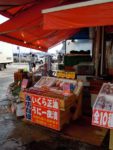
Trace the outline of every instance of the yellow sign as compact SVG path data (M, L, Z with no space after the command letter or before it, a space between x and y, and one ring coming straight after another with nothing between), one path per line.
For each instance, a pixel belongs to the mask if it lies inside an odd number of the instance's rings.
M65 71L58 71L57 73L57 77L60 78L65 78Z
M66 72L66 78L69 79L75 79L75 72Z
M60 78L75 79L75 72L69 72L61 71L57 71L57 77Z

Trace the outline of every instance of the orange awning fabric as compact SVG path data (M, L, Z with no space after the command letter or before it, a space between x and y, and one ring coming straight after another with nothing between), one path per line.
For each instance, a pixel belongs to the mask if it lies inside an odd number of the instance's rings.
M97 4L95 5L87 6L76 8L62 10L50 12L44 13L44 29L69 29L78 28L87 27L102 26L113 25L113 2L109 2L107 3Z
M43 14L41 14L41 10L44 9L52 7L59 6L68 2L70 1L68 0L52 0L54 1L47 0L43 0L39 1L35 0L14 0L14 3L9 2L11 1L5 0L10 4L6 6L10 7L7 11L2 11L2 13L5 12L6 16L8 13L10 17L10 20L0 25L0 41L8 42L22 46L28 47L36 49L43 51L47 51L48 49L49 48L66 39L67 39L77 32L80 30L78 29L72 29L64 30L66 29L60 30L44 30L43 27ZM0 6L1 10L5 8L2 6ZM6 4L3 0L2 3L4 3L4 7ZM72 2L74 1L72 0L71 0Z

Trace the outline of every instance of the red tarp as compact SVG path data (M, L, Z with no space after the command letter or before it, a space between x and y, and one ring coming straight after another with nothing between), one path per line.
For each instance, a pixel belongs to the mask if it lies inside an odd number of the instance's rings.
M47 51L48 49L49 48L65 39L69 38L71 36L80 30L78 29L58 30L44 30L43 27L43 15L41 14L41 10L44 9L61 5L76 2L73 0L43 0L39 1L35 0L13 0L13 2L9 0L4 1L5 0L3 0L1 1L0 2L0 9L2 10L4 10L0 12L11 18L10 20L0 25L0 40L2 41L11 43L27 47L32 47L30 48L38 49L42 51ZM76 0L79 1L85 1L83 0Z
M108 2L110 3L106 3L90 6L88 6L76 8L64 10L54 12L46 13L44 15L44 29L69 29L78 28L87 27L100 26L113 25L113 2Z

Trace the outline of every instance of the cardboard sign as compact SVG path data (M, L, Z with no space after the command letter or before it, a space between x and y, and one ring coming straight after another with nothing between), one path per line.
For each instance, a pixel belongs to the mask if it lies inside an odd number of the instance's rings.
M59 100L55 98L46 97L38 95L32 94L27 94L26 97L27 102L26 105L26 114L25 116L27 120L31 120L33 122L43 126L51 128L56 130L60 130L60 113L59 104ZM28 100L29 98L29 102ZM30 108L31 106L31 110Z
M75 72L66 72L66 78L69 79L75 79Z
M25 89L27 87L28 83L28 79L23 79L21 85L21 89Z
M106 128L113 129L113 84L108 83L104 83L102 86L102 87L96 99L95 103L93 107L92 122L93 125L102 127Z
M109 112L110 111L100 110L95 109L93 110L92 123L93 125L102 127L106 128L113 129L113 113Z
M63 88L63 94L66 96L70 95L71 91L70 93L70 83L64 83Z
M69 72L61 71L57 71L57 77L60 78L75 79L75 72Z
M60 78L65 78L65 75L66 77L65 71L57 71L57 77Z

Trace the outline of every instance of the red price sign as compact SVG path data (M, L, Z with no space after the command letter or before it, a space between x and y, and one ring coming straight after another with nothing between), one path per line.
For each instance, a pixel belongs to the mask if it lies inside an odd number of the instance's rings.
M31 121L40 125L51 128L56 130L60 130L60 114L59 103L60 101L58 99L54 98L47 97L38 95L30 94L29 94L31 101Z
M98 126L102 127L107 128L113 129L113 113L109 111L101 110L94 109L93 111L92 120L92 124Z
M33 107L35 105L42 107L46 107L46 108L58 110L59 108L59 100L54 98L47 97L38 95L32 95L31 98Z
M60 130L59 125L59 112L56 110L52 110L42 107L37 106L33 106L32 109L32 122L34 122L41 125L51 128L56 130Z

